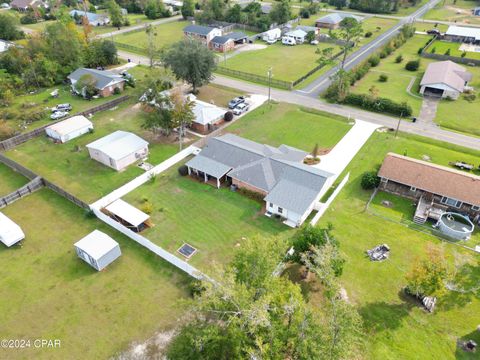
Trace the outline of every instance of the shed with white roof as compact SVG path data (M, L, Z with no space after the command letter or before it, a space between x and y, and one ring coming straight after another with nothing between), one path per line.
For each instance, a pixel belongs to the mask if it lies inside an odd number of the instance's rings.
M68 141L78 137L89 132L94 128L92 122L82 115L78 115L69 118L65 120L52 125L46 128L46 132L48 136L62 143L68 142Z
M98 230L95 230L74 244L75 249L78 256L80 258L89 264L94 268L99 271L103 270L107 266L119 257L121 256L121 252L119 244L108 235Z
M5 215L2 213L0 213L0 242L9 247L17 243L25 238L25 236L22 230L18 225Z

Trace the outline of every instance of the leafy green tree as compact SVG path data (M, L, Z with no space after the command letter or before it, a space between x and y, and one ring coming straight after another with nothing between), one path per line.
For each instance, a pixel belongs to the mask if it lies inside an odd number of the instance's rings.
M203 290L191 303L191 319L180 331L178 336L174 338L168 349L168 358L175 359L276 359L322 359L325 348L321 340L323 330L319 322L306 304L299 287L285 278L272 275L277 265L271 259L278 259L284 251L278 252L278 240L269 238L265 239L255 238L247 241L243 251L243 246L235 256L233 262L218 274L222 284L203 282ZM251 274L248 269L255 269L255 274Z
M278 24L284 24L290 20L291 20L292 16L291 8L290 3L288 0L280 0L273 5L272 9L269 14L272 21Z
M354 18L348 17L343 19L340 23L339 29L336 36L339 39L343 41L342 49L343 53L340 65L341 70L344 69L347 56L353 49L353 44L357 42L360 37L363 33L362 26L360 22Z
M195 8L194 1L192 0L184 0L181 9L181 13L184 19L186 19L189 17L193 17L195 13Z
M87 99L91 98L97 94L96 83L97 85L97 80L90 74L85 74L84 76L83 74L75 84L75 90L80 94Z
M171 93L171 100L173 104L172 113L172 118L173 126L179 129L179 140L180 150L182 150L182 142L185 135L186 129L189 125L191 125L195 117L193 110L195 103L188 97L184 98L183 94L178 90Z
M105 6L108 11L108 12L112 26L116 27L120 27L124 25L125 21L121 8L117 3L115 0L109 0L105 2Z
M170 68L177 78L185 81L192 85L193 91L195 94L197 92L197 88L208 83L211 80L213 71L216 67L215 54L201 43L193 39L185 39L172 45L162 56L162 60L166 67Z
M446 282L449 277L449 271L443 248L439 246L429 245L426 250L427 254L426 258L422 259L417 259L409 273L406 276L407 284L406 288L407 292L418 297L427 296L437 296L442 295L446 288L445 287Z
M85 61L85 65L88 67L93 67L113 65L118 63L118 57L117 50L115 45L112 41L108 40L94 40L89 43L86 50Z
M361 183L361 187L365 190L369 190L373 189L378 186L379 186L380 182L380 178L377 176L377 172L373 171L369 171L362 174Z
M234 23L241 23L242 19L242 10L239 4L236 4L231 7L230 7L226 13L226 15L225 19L227 22Z
M306 36L306 39L307 43L310 43L315 40L315 32L313 31L309 31Z
M145 15L150 19L156 19L167 16L167 11L165 7L163 2L160 0L148 0L145 7Z
M11 41L20 39L24 38L25 34L18 27L13 16L5 15L0 13L0 39Z

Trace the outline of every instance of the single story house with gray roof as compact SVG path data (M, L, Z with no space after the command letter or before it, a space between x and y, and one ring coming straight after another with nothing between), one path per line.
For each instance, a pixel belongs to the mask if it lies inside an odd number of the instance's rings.
M76 93L80 95L85 96L85 89L77 89L76 83L80 80L83 76L88 75L92 76L96 81L95 86L100 96L105 97L112 95L117 87L121 92L124 89L126 80L122 75L117 74L110 71L99 70L86 68L79 68L66 77L70 80L72 90Z
M207 46L210 46L212 39L218 36L222 36L222 31L220 28L198 25L193 24L186 26L183 30L185 37L195 39L203 43Z
M420 93L423 95L427 95L436 97L457 99L464 90L468 83L472 78L472 74L463 67L449 60L443 61L431 63L428 65L420 84Z
M90 157L95 160L118 171L121 171L129 165L137 161L144 159L148 156L148 142L136 135L132 133L118 130L85 146L88 150Z
M284 145L277 147L257 143L232 134L227 134L207 140L207 144L197 156L186 163L190 175L198 176L205 182L212 182L219 188L222 182L227 182L239 188L258 193L264 196L267 216L277 215L285 219L284 223L293 227L300 226L313 210L319 200L331 186L334 179L332 174L304 164L303 160L309 154L295 148Z
M77 20L78 18L78 22L81 23L82 18L86 18L88 22L91 26L102 26L107 25L110 21L109 17L107 15L88 12L81 10L71 10L69 14L71 17Z
M241 32L233 32L220 36L215 36L209 44L210 49L221 52L225 52L234 49L236 44L242 44L247 41L248 37L245 33Z
M364 19L363 18L352 14L346 13L331 13L329 14L324 16L316 20L316 27L323 28L333 29L337 29L340 25L341 21L345 19L346 18L353 18L360 22Z

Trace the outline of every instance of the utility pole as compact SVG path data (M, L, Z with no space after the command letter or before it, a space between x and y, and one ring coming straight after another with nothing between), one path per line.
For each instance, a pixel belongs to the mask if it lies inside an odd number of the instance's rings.
M398 120L398 121L395 133L395 138L397 138L397 136L399 129L401 121L403 116L403 112L402 112Z
M268 101L270 104L271 100L271 85L272 71L272 67L270 67L268 71Z

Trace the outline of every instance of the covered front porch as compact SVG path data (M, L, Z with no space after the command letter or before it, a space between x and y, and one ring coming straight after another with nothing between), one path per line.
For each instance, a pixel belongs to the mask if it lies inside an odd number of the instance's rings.
M220 189L221 184L226 178L227 173L233 169L229 167L212 159L201 156L197 156L189 161L186 165L188 169L188 173L190 176L194 175L201 179L206 183L210 183Z

